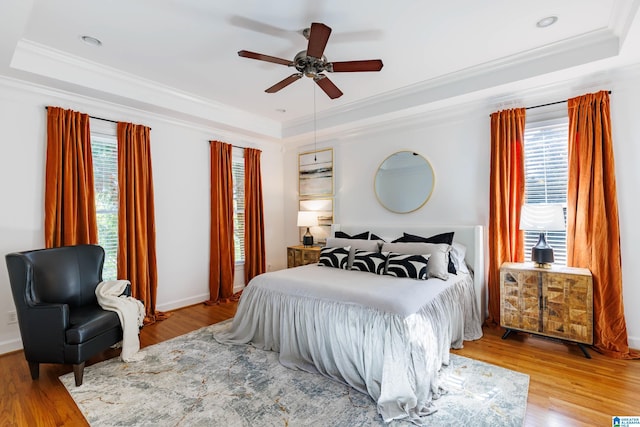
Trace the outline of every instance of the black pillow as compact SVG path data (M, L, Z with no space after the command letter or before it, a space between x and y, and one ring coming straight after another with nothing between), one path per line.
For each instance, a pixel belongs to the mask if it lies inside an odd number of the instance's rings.
M367 240L369 239L369 235L370 233L368 231L358 234L351 236L348 234L344 232L340 231L335 231L335 236L336 238L357 239L362 239Z
M318 265L342 269L347 269L350 247L349 246L345 247L325 247L321 248L321 250Z
M406 233L403 233L403 236L393 241L393 243L398 242L419 242L439 244L447 244L451 245L453 242L454 232L446 232L426 238L421 236L414 235Z
M379 240L384 242L384 240L378 236L373 233L370 233L369 240Z
M400 242L419 242L439 244L445 244L452 245L454 236L454 232L446 232L426 238L421 236L414 235L406 233L403 233L403 236L393 241L393 243ZM448 272L453 274L457 274L454 263L449 255L448 264Z
M397 277L404 277L423 280L427 280L427 267L429 255L418 255L406 254L390 253L387 260L387 268L385 274Z

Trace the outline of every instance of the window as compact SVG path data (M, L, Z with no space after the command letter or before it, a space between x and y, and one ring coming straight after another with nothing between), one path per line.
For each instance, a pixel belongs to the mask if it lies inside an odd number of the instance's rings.
M117 140L115 135L91 133L91 145L93 161L96 210L96 218L98 226L98 244L104 248L106 255L103 271L103 280L117 280L118 223L118 187Z
M242 149L234 147L233 150L232 163L233 185L233 211L235 260L236 264L243 263L245 259L244 242L245 214L245 180L244 153Z
M567 188L568 178L568 118L565 118L530 123L526 124L524 145L525 157L525 203L529 204L540 203L562 204L566 221ZM554 248L554 259L556 264L566 265L566 230L547 232L547 242ZM539 233L535 231L525 231L525 260L530 255L531 249L538 241Z

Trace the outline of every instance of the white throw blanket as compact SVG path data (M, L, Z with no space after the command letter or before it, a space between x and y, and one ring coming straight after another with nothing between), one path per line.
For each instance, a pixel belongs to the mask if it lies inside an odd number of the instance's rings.
M143 324L145 313L144 305L138 300L134 298L122 295L123 292L130 283L128 280L112 280L99 283L95 291L98 302L104 310L113 311L118 314L123 331L121 358L124 362L131 362L143 360L145 354L140 352L139 333L139 329Z

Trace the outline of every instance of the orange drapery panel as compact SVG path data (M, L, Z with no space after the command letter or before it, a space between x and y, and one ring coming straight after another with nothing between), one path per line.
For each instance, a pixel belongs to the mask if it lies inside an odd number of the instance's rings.
M524 145L525 109L519 108L510 110L505 110L491 114L491 159L490 182L490 211L488 241L489 245L488 293L488 312L487 325L496 326L500 325L500 267L503 262L523 262L524 235L519 229L520 210L524 199Z
M210 230L210 266L209 279L210 299L205 303L210 305L229 299L233 294L234 269L233 210L232 149L232 145L218 141L210 141L210 161L211 165L210 190L211 215Z
M619 222L613 148L611 130L609 94L605 91L568 99L569 128L568 166L569 170L567 222L567 264L571 266L589 268L593 274L594 322L594 347L603 354L617 358L640 358L640 353L629 350L623 303Z
M261 151L257 149L247 148L244 151L245 179L245 229L244 233L245 249L245 262L244 266L245 282L247 285L252 278L266 271L264 231L263 204L261 172Z
M96 218L95 196L89 122L90 118L85 114L56 107L47 107L47 144L45 174L44 231L45 248L69 245L98 243L98 234Z
M120 122L117 125L119 201L118 222L118 248L117 271L118 278L130 280L133 297L143 302L146 311L145 325L166 318L166 314L156 311L157 283L156 242L154 211L154 197L150 143L150 127Z

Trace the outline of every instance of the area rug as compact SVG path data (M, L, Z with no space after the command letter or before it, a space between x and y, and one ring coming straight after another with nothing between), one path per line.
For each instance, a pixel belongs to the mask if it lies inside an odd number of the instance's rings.
M213 332L230 324L225 321L143 349L147 356L142 362L124 363L118 357L85 368L83 385L76 388L72 373L61 376L61 380L91 426L381 426L409 426L408 422L396 421L386 425L377 412L375 403L370 397L340 383L319 375L288 369L279 364L277 353L242 345L224 345L214 341ZM438 426L462 425L485 426L523 426L529 382L527 375L453 354L450 365L444 368L442 374L447 393L436 401L438 411L427 418L427 425Z

